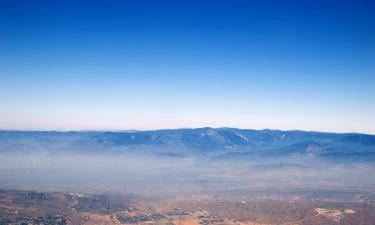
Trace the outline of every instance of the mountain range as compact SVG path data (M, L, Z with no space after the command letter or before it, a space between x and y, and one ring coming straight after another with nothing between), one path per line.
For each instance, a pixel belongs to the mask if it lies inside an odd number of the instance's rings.
M208 128L182 129L174 129L139 131L106 132L94 131L71 131L67 132L53 131L0 131L0 152L16 152L45 151L54 153L69 151L80 152L137 153L146 153L165 154L173 156L194 154L205 155L214 155L220 158L225 158L229 159L256 156L295 154L315 155L335 159L365 159L375 160L375 135L352 133L334 133L296 130L286 131L265 129L261 130L229 128Z

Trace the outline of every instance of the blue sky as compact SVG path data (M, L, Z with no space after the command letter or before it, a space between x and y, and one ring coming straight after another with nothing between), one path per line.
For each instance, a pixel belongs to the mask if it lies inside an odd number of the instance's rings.
M326 131L375 133L375 5L369 1L145 1L18 1L5 0L0 2L0 129L84 130L89 129L100 130L147 129L214 126L224 127L319 130Z

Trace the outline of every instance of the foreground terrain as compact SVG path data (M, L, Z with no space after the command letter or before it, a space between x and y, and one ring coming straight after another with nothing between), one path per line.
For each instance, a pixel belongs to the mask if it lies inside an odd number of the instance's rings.
M76 132L0 131L0 198L0 224L70 224L74 225L89 224L222 225L320 225L350 224L355 225L375 225L375 219L375 164L375 135L349 133L345 134L296 131L260 130L245 130L230 128L200 128L194 129L112 132Z
M297 225L321 224L327 225L334 224L373 225L375 221L375 205L370 202L336 202L291 198L282 198L278 200L267 198L255 200L243 201L230 200L222 198L195 196L188 198L158 198L133 195L107 194L90 194L74 193L1 190L0 195L0 224L54 224L58 225L71 224L133 224L204 225L234 224L243 225L257 225L274 224Z

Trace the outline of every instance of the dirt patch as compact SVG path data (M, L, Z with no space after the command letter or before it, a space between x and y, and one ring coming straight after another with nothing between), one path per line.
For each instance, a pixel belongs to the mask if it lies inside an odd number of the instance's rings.
M173 222L174 225L199 225L199 223L197 219L193 218L185 218L183 219L182 219L174 221Z

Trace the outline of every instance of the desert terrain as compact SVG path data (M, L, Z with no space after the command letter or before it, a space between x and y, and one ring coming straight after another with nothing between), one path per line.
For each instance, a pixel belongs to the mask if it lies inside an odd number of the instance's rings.
M110 193L104 194L97 194L21 191L11 190L1 190L0 195L0 224L23 224L50 224L61 225L68 224L77 225L81 224L88 225L98 224L103 225L111 224L170 225L275 225L279 224L290 225L314 225L318 224L325 225L349 224L358 225L372 225L375 220L375 205L367 202L336 202L290 198L284 198L280 200L265 199L261 200L237 201L211 197L171 198L155 198L136 195L123 195Z

